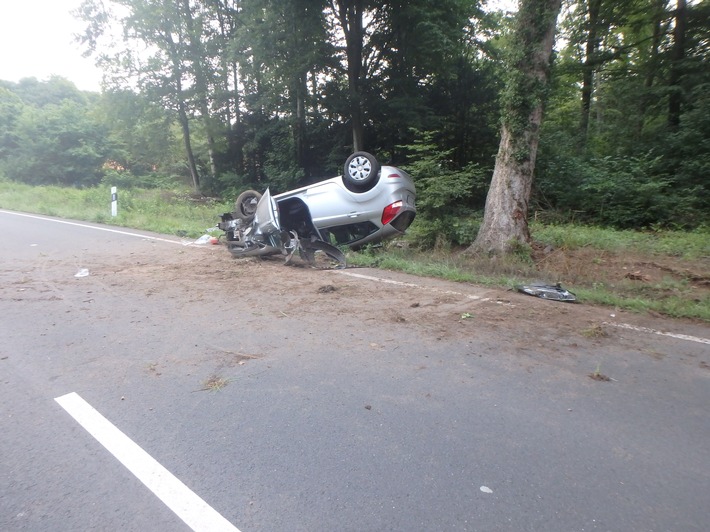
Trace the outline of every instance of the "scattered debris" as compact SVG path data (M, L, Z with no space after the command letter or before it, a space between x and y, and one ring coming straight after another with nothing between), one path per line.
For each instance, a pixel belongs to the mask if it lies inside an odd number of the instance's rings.
M322 285L324 286L320 286L317 290L318 293L329 293L337 291L337 287L336 287L332 285Z
M576 302L576 295L561 287L560 282L555 285L542 284L518 285L516 288L519 292L545 299L568 302Z
M480 489L480 491L484 493L491 494L493 493L493 490L486 486L481 486Z
M85 268L82 268L78 270L78 272L73 276L76 278L81 278L89 276L89 270Z
M474 315L470 313L466 312L461 314L461 318L462 320L466 319L470 319L474 318Z
M201 245L210 243L212 237L208 234L204 234L194 241L193 243L197 245Z
M595 324L589 328L582 331L582 335L588 338L605 338L609 336L609 332L603 327L603 324Z
M600 368L601 364L598 364L596 370L592 373L588 375L591 379L598 381L602 381L607 382L612 380L611 378L605 375L600 372Z
M627 273L624 277L631 280L637 280L645 282L649 282L651 279L648 275L642 274L641 271L634 271L636 272L631 272Z
M594 380L599 381L603 381L607 382L612 380L611 378L603 374L596 372L589 374L589 377Z
M219 391L225 387L229 383L229 379L225 379L218 376L214 375L205 380L204 387L199 391Z

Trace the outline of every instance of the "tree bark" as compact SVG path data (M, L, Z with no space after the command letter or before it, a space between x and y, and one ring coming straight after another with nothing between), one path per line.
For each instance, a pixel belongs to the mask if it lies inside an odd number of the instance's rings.
M363 24L364 0L333 0L333 10L337 15L345 36L346 44L347 70L349 93L350 114L352 129L353 151L360 151L364 149L364 121L362 107L362 82L361 78L363 54L363 41L364 35Z
M594 60L599 46L598 31L599 17L602 0L588 0L587 12L588 18L587 22L588 26L585 55L585 62L583 66L582 101L582 114L580 124L580 130L583 141L583 145L585 145L589 127L589 120L593 90L594 68Z
M677 129L680 124L680 120L682 100L682 90L680 85L680 81L682 73L682 63L685 57L685 38L687 22L687 4L686 0L678 0L675 19L674 37L669 85L671 90L669 97L668 118L668 123L671 129Z
M204 126L208 149L208 159L211 177L215 177L217 173L217 167L215 158L216 146L213 129L214 128L208 101L209 95L209 88L203 59L207 54L203 51L201 40L202 35L195 27L190 0L182 0L182 16L185 23L187 46L192 67L195 84L195 96L202 121Z
M561 0L520 0L512 51L510 74L502 100L503 113L500 144L490 188L487 197L483 222L476 239L466 252L472 253L504 254L530 242L530 237L527 219L529 202L541 126L557 17L561 8Z
M173 38L169 26L163 29L163 36L172 66L172 74L174 85L174 93L178 114L178 120L180 124L183 135L183 140L187 158L188 167L195 192L200 194L201 186L201 182L193 149L192 148L189 120L186 108L185 97L182 85L182 71L177 46Z

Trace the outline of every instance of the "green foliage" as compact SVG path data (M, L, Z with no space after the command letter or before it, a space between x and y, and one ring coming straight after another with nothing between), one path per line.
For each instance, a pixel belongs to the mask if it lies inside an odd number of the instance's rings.
M91 100L83 96L73 85L60 78L51 78L49 82L39 83L34 80L29 85L33 90L28 93L22 90L28 83L10 85L0 93L0 169L8 177L33 184L60 184L82 186L96 184L100 179L107 151L107 131L91 114ZM44 88L47 94L42 97L38 94L39 88ZM48 95L55 95L57 99L52 101Z
M542 134L538 160L536 201L541 208L566 213L568 218L621 228L640 227L696 227L710 224L710 193L706 176L710 168L710 106L708 94L710 72L706 67L710 55L707 2L687 5L684 59L678 62L670 52L677 44L672 29L679 14L672 3L650 0L616 3L604 0L595 24L589 19L590 2L575 2L561 25L567 42L554 73L552 94ZM590 88L592 95L585 128L578 87L585 71L591 71ZM678 125L674 125L671 111L670 94L683 93Z
M710 228L703 227L690 231L643 231L621 230L582 225L564 224L554 225L533 223L530 228L534 239L553 246L574 249L589 247L605 251L620 252L636 252L649 255L664 255L692 260L710 257Z
M650 154L635 156L609 156L601 158L587 158L571 155L544 158L541 163L542 169L537 185L539 197L562 213L569 213L569 218L619 228L682 227L694 227L710 221L707 208L707 189L701 183L679 183L683 176L668 173L666 158Z
M17 146L2 162L3 170L7 175L31 184L64 184L80 186L94 184L99 180L105 152L104 141L104 131L87 116L85 107L72 101L66 100L57 105L47 105L41 109L25 107L19 119L16 130Z
M481 221L481 214L477 213L461 211L458 215L441 216L431 219L424 218L418 216L408 230L406 239L420 249L442 248L448 249L452 246L458 247L467 246L473 241L480 227Z
M93 109L93 115L105 128L108 133L107 141L110 149L107 158L110 166L121 172L134 176L144 176L143 181L148 187L152 177L160 174L172 176L177 173L180 177L187 178L184 166L176 172L176 168L183 160L183 152L178 143L180 135L171 124L170 115L165 110L152 103L143 96L128 90L110 90L103 93ZM136 186L141 186L137 181Z
M436 146L433 140L435 132L416 133L418 137L412 145L402 147L410 154L413 162L404 168L414 176L417 192L417 218L410 231L412 240L420 247L429 247L442 244L465 245L472 241L481 222L472 216L475 208L481 206L485 200L486 174L477 164L471 164L459 169L450 158L453 150L442 150Z

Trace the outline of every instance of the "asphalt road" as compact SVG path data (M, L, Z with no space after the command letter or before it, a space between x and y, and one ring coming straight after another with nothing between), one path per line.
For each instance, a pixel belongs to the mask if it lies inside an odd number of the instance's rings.
M710 348L708 327L667 322L693 334L691 340L627 330L610 339L559 336L538 322L539 336L528 341L515 321L453 334L435 334L435 314L429 327L414 326L409 320L376 320L382 301L371 279L267 264L258 283L235 261L227 272L203 268L199 276L181 277L174 273L223 250L184 245L170 237L0 212L0 531L114 530L371 531L388 530L685 531L710 529ZM338 278L350 295L329 308L311 308L297 286ZM387 285L388 305L421 281L406 277L409 285ZM587 377L599 360L613 380L600 383ZM405 279L382 271L382 277Z

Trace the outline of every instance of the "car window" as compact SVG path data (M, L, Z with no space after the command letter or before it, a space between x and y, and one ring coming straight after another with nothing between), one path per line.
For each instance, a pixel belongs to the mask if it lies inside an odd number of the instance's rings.
M369 221L350 224L322 229L320 231L324 240L334 245L345 245L362 239L377 231L379 227Z

